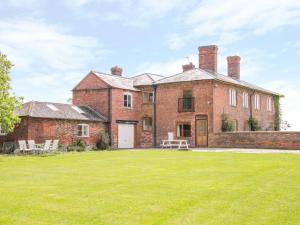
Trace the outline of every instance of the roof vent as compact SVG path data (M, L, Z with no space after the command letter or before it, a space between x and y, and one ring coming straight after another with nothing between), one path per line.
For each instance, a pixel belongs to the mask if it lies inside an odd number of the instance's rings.
M86 113L78 107L76 106L72 106L73 109L79 113L84 114L82 113Z
M52 104L47 104L47 108L48 106L51 110L55 111L59 111L59 109Z

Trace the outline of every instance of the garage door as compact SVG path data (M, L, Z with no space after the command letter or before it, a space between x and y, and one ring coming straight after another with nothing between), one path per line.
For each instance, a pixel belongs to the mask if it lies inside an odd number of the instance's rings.
M134 148L134 124L118 124L118 148Z

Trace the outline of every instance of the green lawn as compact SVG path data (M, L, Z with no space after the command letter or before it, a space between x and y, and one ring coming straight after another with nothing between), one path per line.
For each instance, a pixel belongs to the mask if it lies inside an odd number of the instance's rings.
M0 156L0 224L26 224L30 225L45 224L156 224L259 224L300 224L300 155L276 154L201 153L170 151L112 151L104 152L69 153L46 157L34 156L17 157L11 156Z

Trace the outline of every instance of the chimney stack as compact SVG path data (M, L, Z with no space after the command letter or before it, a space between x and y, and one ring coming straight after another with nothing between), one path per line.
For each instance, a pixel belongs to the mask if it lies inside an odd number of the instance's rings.
M195 67L196 66L192 64L194 63L190 62L189 64L182 65L183 72L194 69Z
M117 66L115 66L111 68L111 74L114 75L122 76L123 69Z
M201 46L198 48L199 52L199 68L210 72L217 72L217 67L218 47L215 45L210 45L206 46Z
M227 68L228 72L228 76L234 79L239 80L240 78L240 62L241 58L238 56L228 56L227 59L228 64Z

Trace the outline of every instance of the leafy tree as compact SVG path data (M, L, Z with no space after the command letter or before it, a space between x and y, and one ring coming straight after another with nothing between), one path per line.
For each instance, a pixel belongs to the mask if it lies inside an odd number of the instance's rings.
M224 114L223 116L224 118L222 122L222 131L225 132L230 132L234 131L234 125L232 120L230 120L227 114Z
M261 130L261 125L260 127L259 123L256 118L252 117L250 117L248 121L249 126L251 131L257 131Z
M15 109L21 105L22 99L17 97L11 92L10 79L9 73L13 65L7 58L6 55L5 55L0 52L0 122L1 128L4 132L8 133L12 132L14 128L16 123L20 121L19 117L14 113Z

